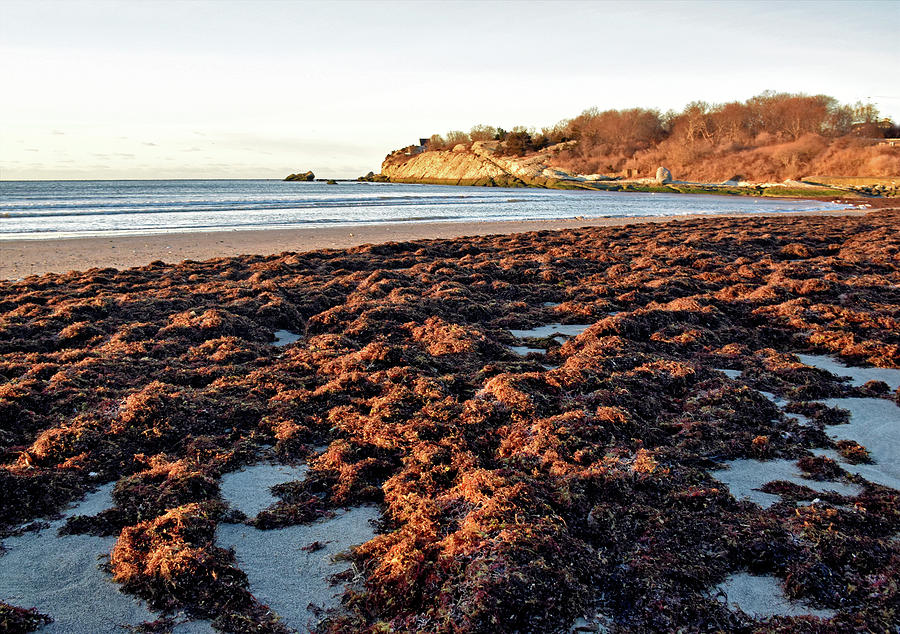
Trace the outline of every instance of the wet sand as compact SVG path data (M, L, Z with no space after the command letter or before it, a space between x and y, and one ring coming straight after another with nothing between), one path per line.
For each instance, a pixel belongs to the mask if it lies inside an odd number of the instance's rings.
M558 220L450 223L400 223L389 225L366 225L319 228L179 233L153 235L0 241L0 279L18 279L33 275L110 267L120 269L141 266L157 260L168 263L252 254L273 254L333 248L344 248L367 244L434 238L455 238L464 236L500 234L590 226L617 226L640 223L695 219L708 216L691 215L678 217L628 217ZM814 215L860 214L865 212L852 210L818 212ZM795 215L812 215L806 212Z

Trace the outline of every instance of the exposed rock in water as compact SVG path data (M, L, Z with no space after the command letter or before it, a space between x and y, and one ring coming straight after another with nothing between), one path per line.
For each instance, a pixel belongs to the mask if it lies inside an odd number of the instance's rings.
M389 182L389 178L381 174L375 174L372 170L364 176L357 177L357 181L364 182Z
M286 181L312 181L316 178L312 171L306 171L308 172L296 173L291 174L284 179Z
M382 166L382 173L393 182L407 182L461 185L488 185L511 186L519 182L515 177L511 178L508 172L486 158L470 152L429 151L417 154L404 161L391 161L389 157Z

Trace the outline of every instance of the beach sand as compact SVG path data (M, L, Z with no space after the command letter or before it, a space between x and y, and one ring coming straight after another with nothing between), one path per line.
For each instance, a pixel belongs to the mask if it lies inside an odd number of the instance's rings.
M95 555L110 552L110 571L134 597L159 598L203 627L209 618L274 632L276 615L301 626L341 590L321 583L328 577L356 591L333 617L332 631L359 631L389 622L428 632L437 621L472 631L601 631L607 622L642 631L782 628L886 631L895 625L897 591L884 583L900 575L895 511L897 378L893 291L900 280L900 210L845 216L723 218L553 232L559 222L447 225L347 229L323 244L324 232L254 232L232 242L232 234L183 234L184 246L211 246L210 251L166 254L173 237L139 238L149 249L133 264L249 252L265 253L440 235L547 231L266 257L252 256L0 284L0 418L16 423L0 425L0 532L8 552L0 558L0 601L26 610L33 604L72 631L88 618L93 592L112 590L107 571L96 575ZM61 538L51 529L18 535L21 525L62 510L96 484L118 482L115 512L79 518ZM102 240L26 244L60 256L71 247L96 260ZM833 615L828 623L759 621L756 614ZM338 573L327 558L353 544L356 567ZM52 605L33 593L48 578L69 593ZM127 596L113 625L147 618ZM771 508L739 502L765 483ZM60 547L72 562L66 577L51 568ZM258 520L240 525L222 502Z
M121 269L144 265L157 260L168 263L252 254L273 254L333 248L337 249L367 244L435 238L454 238L472 235L508 234L532 231L565 229L588 226L617 226L639 223L694 219L705 216L690 215L677 217L625 217L586 219L454 223L405 223L315 228L179 233L133 236L65 238L61 239L0 241L0 279L19 279L32 275L111 267ZM865 212L854 210L843 210L834 212L815 212L823 215L846 214L858 215Z

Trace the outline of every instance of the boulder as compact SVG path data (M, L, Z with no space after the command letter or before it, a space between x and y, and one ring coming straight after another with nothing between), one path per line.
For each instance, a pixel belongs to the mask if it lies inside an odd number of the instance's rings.
M372 182L389 182L389 179L385 176L381 174L375 174L372 170L364 176L357 177L357 181Z
M312 171L307 171L307 172L291 174L284 179L286 181L312 181L316 178Z
M671 171L664 167L659 167L656 172L655 180L659 184L666 184L672 182L672 176Z
M572 174L565 170L553 168L546 168L542 170L541 175L548 178L552 178L562 180L568 180L573 178Z

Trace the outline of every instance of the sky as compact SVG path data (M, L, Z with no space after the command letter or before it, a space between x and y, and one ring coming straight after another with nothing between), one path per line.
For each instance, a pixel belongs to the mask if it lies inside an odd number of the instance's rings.
M121 0L0 0L0 179L282 178L290 172L313 170L317 177L352 178L378 169L386 154L430 135L485 124L509 128L519 124L540 129L592 107L680 109L695 99L715 103L746 99L766 90L830 95L845 103L870 100L884 115L900 121L900 0L855 1L611 2L365 1Z

